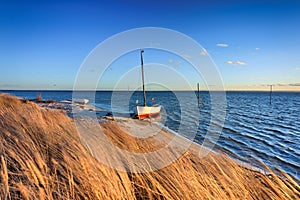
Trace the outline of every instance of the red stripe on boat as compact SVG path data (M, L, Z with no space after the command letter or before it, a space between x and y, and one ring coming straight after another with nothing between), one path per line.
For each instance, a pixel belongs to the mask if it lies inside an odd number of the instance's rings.
M159 115L159 111L158 113L150 113L138 115L139 119L143 119L155 116Z

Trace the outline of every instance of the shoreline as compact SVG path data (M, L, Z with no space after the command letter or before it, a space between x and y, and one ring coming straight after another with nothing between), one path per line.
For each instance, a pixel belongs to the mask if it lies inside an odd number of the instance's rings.
M131 120L138 122L138 123L142 121L136 119L119 116L110 115L111 112L92 105L75 103L70 100L63 100L61 101L56 101L48 103L39 102L33 101L42 107L51 109L56 110L62 110L66 112L68 116L72 118L71 114L72 115L80 113L79 115L84 115L88 116L90 114L86 113L92 111L107 113L102 116L97 116L98 122L102 123L108 120L111 121L116 121L127 122ZM194 147L194 153L200 150L198 148L204 148L206 153L210 152L214 153L218 155L222 155L223 154L229 157L242 167L246 168L245 169L254 171L268 176L273 174L275 170L268 167L262 161L254 160L258 166L254 166L254 163L243 161L244 159L235 154L231 155L227 154L221 149L218 150L208 149L201 144L190 140L184 136L161 124L156 120L152 121L148 119L143 120L147 123L150 123L157 126L168 134L172 134L179 137L192 145L197 146L196 151ZM281 174L286 172L279 170L281 169L276 169L278 177L285 178ZM266 92L264 91L228 91L231 92ZM300 185L300 181L292 175L287 173L291 177ZM181 91L184 92L194 92L192 91ZM282 91L285 92L291 92L289 91ZM193 149L188 149L187 149L189 151ZM64 105L69 105L67 107ZM132 129L133 127L129 128Z
M166 146L175 136L171 133L162 130L158 133L148 137L140 133L128 132L126 125L113 120L106 120L99 124L98 119L94 122L90 119L78 120L83 126L84 135L78 133L78 124L75 125L74 120L67 116L65 111L43 108L32 102L22 102L16 98L6 95L0 95L0 138L2 142L1 147L0 186L4 189L0 191L0 197L9 196L13 198L34 199L39 199L46 196L50 199L64 198L75 199L81 198L96 199L206 199L295 199L300 198L300 186L289 176L283 173L284 179L273 173L267 175L250 169L246 169L224 154L216 154L211 152L206 156L201 158L191 150L185 151L180 155L182 148L175 143L171 146L167 146L165 151L155 157L140 157L137 161L135 158L126 156L123 151L114 151L112 147L107 144L107 138L116 147L127 152L146 153L158 150ZM166 161L179 155L178 159L163 167L152 170L154 166L160 166L160 161ZM83 143L84 139L90 140L88 144L94 145L89 151ZM192 144L192 149L199 150L199 145ZM148 171L136 173L134 169L143 169ZM183 139L177 138L176 142L186 144ZM137 131L136 127L128 127Z
M88 104L84 105L72 102L71 100L63 100L61 101L56 101L48 103L36 102L40 107L56 110L62 110L66 112L70 118L73 118L69 115L75 115L79 113L79 115L84 115L88 116L88 112L92 111L107 113L102 116L96 116L100 123L102 123L108 120L111 121L117 121L125 123L131 120L138 122L136 123L142 122L137 119L123 117L119 116L107 115L111 112ZM270 168L264 170L265 164L261 161L256 160L256 164L260 166L254 166L254 163L243 161L244 159L235 154L231 155L227 154L221 149L218 150L208 149L201 144L190 140L184 136L161 124L157 120L152 121L148 119L143 120L147 123L158 126L159 129L161 129L169 134L172 134L179 137L192 145L196 145L199 148L204 148L206 152L210 151L214 153L219 155L224 154L228 156L245 169L252 170L266 175L270 175L275 171ZM300 181L297 178L290 174L287 175L291 176L299 185ZM277 169L278 173L276 174L280 176L282 171ZM195 152L198 150L194 150ZM190 150L192 149L187 149Z
M232 156L228 155L224 152L222 150L216 151L212 149L208 149L202 145L194 141L192 141L169 128L159 124L160 123L154 122L152 125L156 126L167 134L177 136L181 139L186 141L186 142L190 143L190 147L186 150L195 153L193 154L198 154L200 150L198 149L205 149L205 152L209 152L213 153L217 155L225 155L227 156L235 162L242 167L246 168L245 169L254 171L269 176L267 175L272 175L272 172L262 168L254 166L253 163L242 161L241 158L237 157L236 158ZM103 116L105 117L99 117L97 118L101 121L99 122L102 123L107 121L122 122L124 126L129 126L125 124L128 122L128 118L122 117L109 117ZM296 182L300 183L300 180L296 179L297 178L289 174ZM137 123L143 123L138 121L137 121ZM153 123L150 120L149 123ZM130 127L131 129L134 127ZM194 146L194 148L191 147ZM279 175L281 174L276 174ZM283 178L285 177L280 177Z
M35 103L42 108L58 111L64 111L68 116L72 118L78 114L80 115L89 116L89 111L96 112L101 112L105 114L96 117L100 123L107 121L107 120L112 121L118 121L127 122L131 120L139 122L139 120L120 116L114 116L110 115L110 111L104 110L98 107L92 106L94 105L86 104L76 103L71 100L63 100L59 101L51 100L44 100L38 101L34 99L29 100L23 97L16 97L25 104L27 100L28 101ZM215 150L211 149L207 149L203 145L191 140L167 127L154 120L153 123L151 120L145 119L145 121L157 126L169 134L172 134L179 137L187 142L192 144L198 146L198 148L204 148L206 152L210 151L214 153L219 155L224 154L228 156L241 166L246 169L251 170L267 175L273 174L275 170L270 168L266 169L266 165L261 161L255 160L258 166L254 166L254 163L243 161L244 159L234 154L230 155L225 152L221 149ZM299 184L300 182L297 178L290 174L287 174L291 177ZM287 173L276 168L276 171L278 171L277 175L279 175L279 177L282 172ZM235 92L242 92L240 91L232 91ZM241 91L244 92L249 92L247 91Z

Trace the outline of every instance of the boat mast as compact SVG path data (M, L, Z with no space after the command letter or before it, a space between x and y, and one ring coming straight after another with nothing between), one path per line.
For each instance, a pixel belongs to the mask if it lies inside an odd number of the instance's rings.
M143 61L143 57L142 53L145 51L141 49L140 51L141 57L141 62L142 74L142 78L143 92L144 102L144 106L146 106L146 94L144 80L144 70Z

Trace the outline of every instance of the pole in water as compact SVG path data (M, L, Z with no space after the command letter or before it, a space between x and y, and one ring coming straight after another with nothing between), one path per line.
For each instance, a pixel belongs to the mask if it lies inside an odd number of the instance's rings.
M199 83L197 83L197 95L198 103L198 107L200 107L200 90Z
M272 104L272 86L274 85L270 85L270 104Z

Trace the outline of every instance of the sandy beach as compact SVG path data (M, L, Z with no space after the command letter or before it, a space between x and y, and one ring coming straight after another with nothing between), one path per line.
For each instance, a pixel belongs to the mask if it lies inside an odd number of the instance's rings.
M147 121L135 121L118 118L102 118L97 120L87 117L77 116L70 118L64 109L48 108L29 101L24 101L8 95L0 94L0 160L0 199L300 199L300 186L294 179L283 172L278 176L265 166L265 170L261 172L246 167L236 162L221 152L217 153L210 152L205 156L199 156L199 152L203 152L200 146L173 134ZM93 110L89 107L86 112Z

